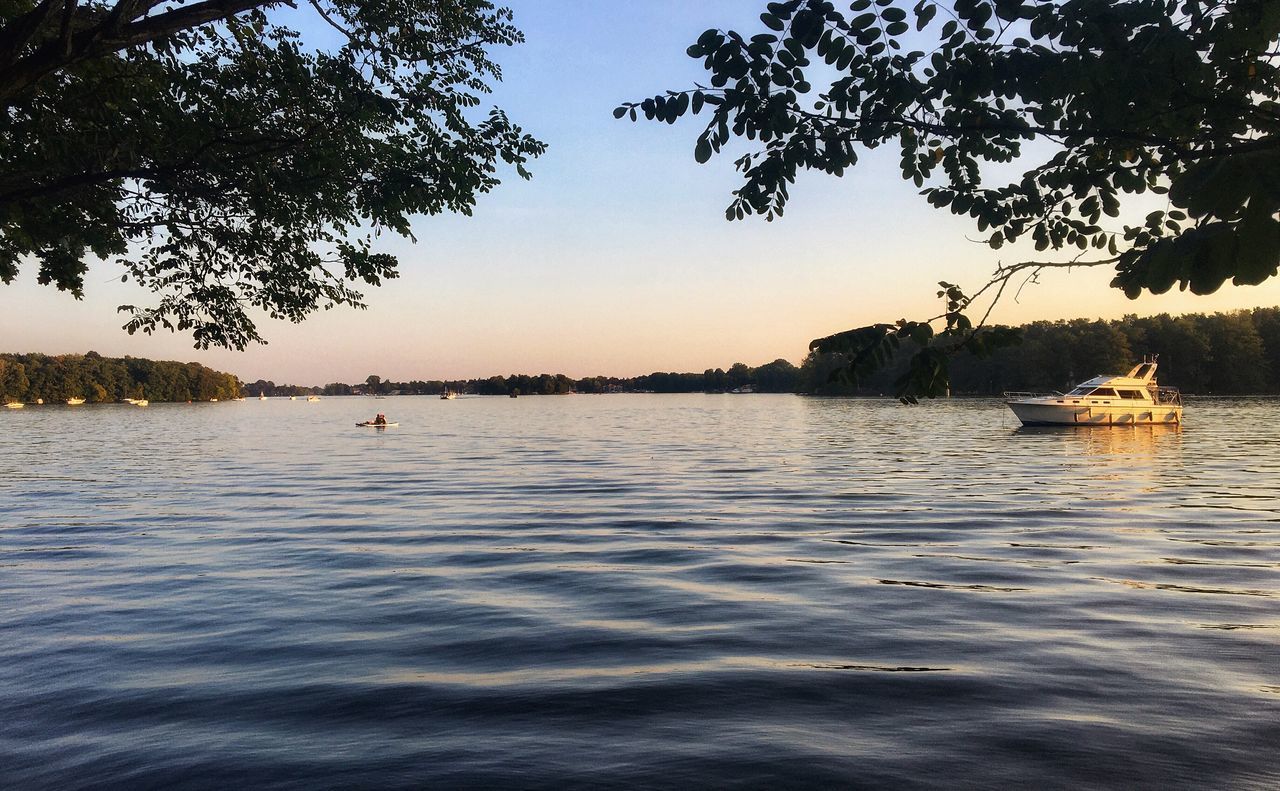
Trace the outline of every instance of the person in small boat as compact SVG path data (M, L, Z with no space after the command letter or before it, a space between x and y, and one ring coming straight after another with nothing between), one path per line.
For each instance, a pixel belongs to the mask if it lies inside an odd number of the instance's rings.
M387 419L383 413L378 413L375 419L372 421L374 425L387 425Z

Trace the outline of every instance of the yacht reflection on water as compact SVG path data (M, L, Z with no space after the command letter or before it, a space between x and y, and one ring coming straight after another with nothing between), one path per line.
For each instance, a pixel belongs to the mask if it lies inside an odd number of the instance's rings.
M1037 437L1059 448L1069 455L1081 457L1115 457L1137 468L1151 468L1181 461L1182 439L1182 426L1178 424L1156 424L1152 425L1134 425L1101 430L1086 426L1020 426L1011 430L1011 435L1018 436Z

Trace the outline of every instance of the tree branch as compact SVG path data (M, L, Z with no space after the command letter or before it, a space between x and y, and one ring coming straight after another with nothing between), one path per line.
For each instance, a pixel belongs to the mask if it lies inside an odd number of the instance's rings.
M8 65L16 61L22 48L32 40L63 5L64 0L42 0L35 8L11 21L0 30L0 64Z
M254 8L278 5L283 0L205 0L188 7L181 7L122 25L119 18L103 17L98 23L73 33L64 40L46 42L29 55L13 61L0 71L0 102L11 99L45 76L79 62L154 41L165 36L211 22L229 18ZM140 8L153 0L141 0ZM85 11L78 16L83 19L88 17Z
M1037 274L1044 269L1071 268L1081 267L1085 268L1117 264L1120 259L1119 255L1111 258L1089 261L1080 261L1078 257L1070 261L1056 262L1049 262L1027 261L1008 265L1000 264L992 275L990 280L977 291L970 300L971 302L977 299L984 293L998 284L1005 284L1017 274L1030 270L1032 275ZM998 300L993 300L991 308L995 305ZM989 315L991 309L987 311Z
M237 152L226 157L225 162L235 162L286 151L307 143L321 127L308 127L302 134L291 137L260 137L242 140L215 138L204 143L197 149L186 156L182 163L159 163L143 167L119 167L84 171L66 175L53 181L42 183L32 180L31 174L16 174L5 178L0 184L0 205L38 198L48 199L68 190L108 183L122 179L154 179L174 176L185 171L195 171L205 166L205 157L214 147L233 148Z
M975 324L971 332L959 346L963 346L971 340L986 322L1000 299L1009 282L1015 275L1030 270L1029 279L1045 269L1085 267L1096 267L1119 263L1120 257L1116 256L1106 259L1082 262L1078 258L1064 262L1049 262L1027 261L1008 265L1000 264L990 278L965 304L965 309L992 288L998 288L996 293L980 321ZM945 318L949 315L945 313L929 319L930 322Z
M144 16L153 8L160 4L164 0L119 0L108 15L105 22L104 27L110 30L118 30L127 22L131 22Z
M348 38L349 42L357 40L353 33L342 26L323 8L317 0L309 0L310 4L325 22Z
M1087 137L1153 145L1183 150L1184 141L1121 129L1064 129L1026 124L998 123L966 124L942 124L902 116L882 118L832 118L810 111L793 109L794 113L815 122L836 126L857 134L860 125L869 124L904 127L941 136L952 136L975 133L986 136L997 134L1011 134L1030 139L1036 136L1054 138Z
M59 48L65 54L70 55L72 27L72 23L78 4L78 0L67 0L63 8L60 33L59 36Z

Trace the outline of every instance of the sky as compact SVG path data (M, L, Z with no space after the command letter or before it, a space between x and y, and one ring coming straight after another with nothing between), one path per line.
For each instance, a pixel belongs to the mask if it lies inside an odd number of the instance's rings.
M654 371L691 371L784 358L799 364L811 339L856 326L938 313L937 281L945 280L976 289L999 262L1031 257L1025 248L988 249L970 221L933 209L899 175L892 149L867 158L841 179L802 173L782 220L727 222L722 214L738 181L729 155L698 166L692 156L699 120L667 124L613 120L612 111L620 102L690 86L706 74L683 50L710 26L757 33L764 0L635 0L508 0L527 43L495 52L505 76L488 100L549 146L527 183L508 171L500 188L480 197L473 216L420 217L412 224L417 243L383 235L380 249L400 256L401 276L379 288L364 288L368 311L337 307L296 325L262 318L258 329L270 342L241 351L195 350L188 335L127 335L117 304L148 304L151 296L119 281L119 267L91 263L83 301L35 282L35 266L27 266L14 285L0 287L0 351L121 355L200 362L250 381L261 379L305 385L362 381L372 373L391 380L465 378L514 373L629 376ZM996 307L990 320L1000 323L1213 311L1280 304L1280 280L1255 287L1225 287L1207 298L1174 292L1129 300L1108 286L1108 270L1051 271Z

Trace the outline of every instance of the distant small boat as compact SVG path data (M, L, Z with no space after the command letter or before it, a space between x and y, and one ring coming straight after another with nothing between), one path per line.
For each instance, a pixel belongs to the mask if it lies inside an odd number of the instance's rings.
M308 396L307 399L308 402L317 402L321 400L319 396L313 396Z
M398 422L377 423L373 421L364 421L364 422L355 423L357 427L369 427L382 428L398 426Z
M209 402L214 403L212 402L217 402L220 400L218 399L219 398L213 397L209 399Z
M131 400L130 403L135 404L133 405L144 407L149 405L149 401L146 399L137 399L135 400Z
M74 398L70 398L66 400L66 405L81 405L85 403L87 399L79 397Z
M293 401L296 400L296 396L291 395L290 397L289 395L289 400Z
M443 400L452 400L456 399L458 394L455 392L450 390L446 390L441 393L440 398Z
M238 398L233 398L232 401L238 402L242 402L246 401L246 397L236 397Z
M263 400L267 400L267 395L266 397L264 393L260 393L258 400L263 401Z
M10 409L19 409L24 408L25 404L21 402L9 402L4 405Z

